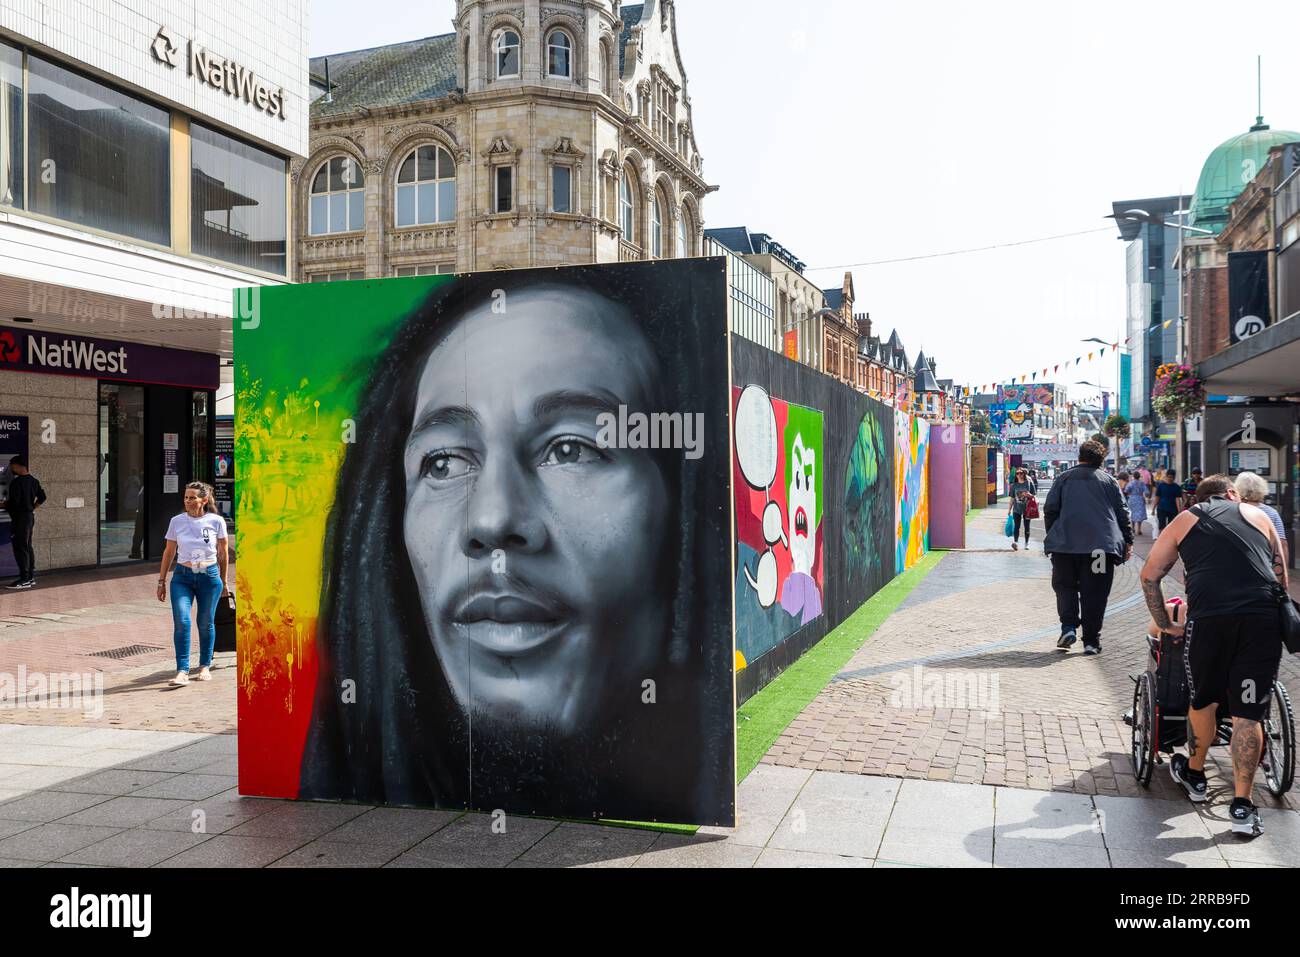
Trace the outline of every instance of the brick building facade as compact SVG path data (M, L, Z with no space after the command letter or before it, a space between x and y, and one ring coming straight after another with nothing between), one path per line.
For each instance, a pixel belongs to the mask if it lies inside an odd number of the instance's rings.
M292 167L299 281L309 281L678 257L701 254L702 202L709 191L693 129L687 76L678 52L674 0L651 0L637 6L602 0L459 0L452 34L313 59L310 154Z

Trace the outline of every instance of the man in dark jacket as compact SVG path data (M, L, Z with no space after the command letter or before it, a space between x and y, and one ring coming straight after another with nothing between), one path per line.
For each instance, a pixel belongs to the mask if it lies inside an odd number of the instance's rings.
M11 519L12 545L18 570L18 579L7 587L14 588L31 588L34 584L34 552L32 543L35 510L46 501L46 494L37 479L29 473L26 460L21 456L14 456L10 461L10 470L13 476L9 484L5 507Z
M1050 554L1053 568L1052 579L1062 631L1056 647L1066 651L1074 644L1081 624L1084 654L1101 654L1100 636L1115 567L1131 558L1133 535L1129 513L1116 480L1101 469L1107 450L1096 441L1087 441L1080 447L1079 464L1063 472L1052 486L1043 509L1046 532L1043 550Z

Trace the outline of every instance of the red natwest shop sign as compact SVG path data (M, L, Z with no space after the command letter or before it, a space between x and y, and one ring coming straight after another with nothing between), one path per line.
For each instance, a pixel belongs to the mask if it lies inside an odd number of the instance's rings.
M107 380L167 385L201 389L217 389L219 382L219 358L214 355L118 341L73 336L56 333L4 327L0 329L0 370L58 374Z

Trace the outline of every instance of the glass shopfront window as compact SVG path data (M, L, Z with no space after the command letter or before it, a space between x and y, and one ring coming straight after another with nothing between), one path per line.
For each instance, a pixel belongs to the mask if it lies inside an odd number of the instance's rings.
M22 51L0 41L0 204L22 208L24 201L22 158L23 128L22 84Z
M101 565L143 558L145 541L145 388L140 386L101 382L99 386L99 548Z
M30 210L67 221L161 245L170 245L170 120L168 112L39 57L28 54L27 151L27 179Z
M191 245L193 253L270 273L285 275L287 231L286 198L287 160L195 122L191 124Z

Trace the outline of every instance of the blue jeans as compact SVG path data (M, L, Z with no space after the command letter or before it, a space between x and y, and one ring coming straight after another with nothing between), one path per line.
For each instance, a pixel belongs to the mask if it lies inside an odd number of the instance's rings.
M178 566L172 576L170 590L174 627L174 645L178 672L189 672L191 625L190 610L196 599L198 604L198 626L201 667L210 667L212 660L215 641L214 617L218 599L223 590L218 564L212 564L198 573L185 566Z

